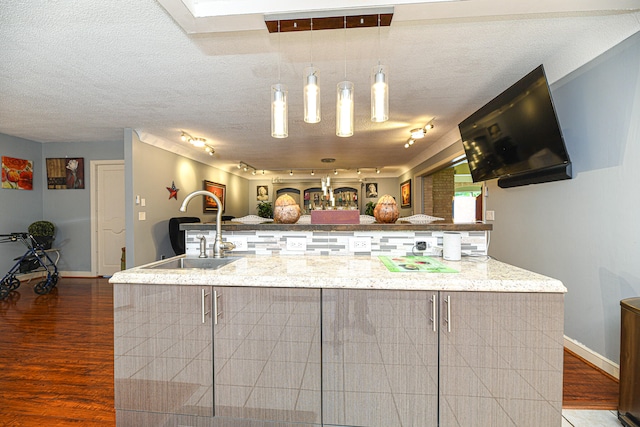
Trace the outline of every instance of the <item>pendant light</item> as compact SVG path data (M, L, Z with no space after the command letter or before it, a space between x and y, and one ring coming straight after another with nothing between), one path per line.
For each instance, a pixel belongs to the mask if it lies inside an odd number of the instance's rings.
M278 79L279 83L271 86L271 135L275 138L284 138L288 137L288 112L287 99L288 91L286 85L281 84L280 59L280 21L278 21Z
M339 137L349 137L353 135L354 131L354 86L352 82L346 80L346 17L344 17L345 41L345 52L344 67L345 81L338 83L337 88L336 111L336 135Z
M287 97L287 87L284 85L279 83L271 86L271 135L275 138L284 138L288 137L288 120Z
M380 60L378 60L378 64L372 69L371 78L371 122L384 122L388 120L389 116L389 109L388 88L386 67L380 64ZM378 54L380 54L380 14L378 14Z
M313 48L313 19L311 19L310 26L311 48L311 57L310 66L304 69L304 86L303 90L304 104L304 121L307 123L319 123L321 119L320 89L318 83L318 70L313 65L313 58L312 54Z

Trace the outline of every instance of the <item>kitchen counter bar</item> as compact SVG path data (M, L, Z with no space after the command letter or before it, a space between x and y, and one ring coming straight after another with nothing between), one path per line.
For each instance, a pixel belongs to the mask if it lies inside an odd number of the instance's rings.
M281 224L272 223L252 224L242 224L231 221L225 221L222 225L223 231L242 231L265 230L292 231L336 231L340 232L349 231L491 231L493 228L491 224L477 223L465 223L461 224L447 223L414 224L406 223L384 224L380 223L364 224ZM185 223L180 225L180 230L215 230L215 223Z
M390 272L377 257L363 256L276 256L242 255L238 260L217 270L197 269L167 269L147 267L170 261L165 260L116 273L110 280L110 283L143 284L203 285L246 287L323 288L409 290L429 290L460 291L565 293L566 289L560 281L485 257L464 257L462 261L454 262L435 258L459 273Z

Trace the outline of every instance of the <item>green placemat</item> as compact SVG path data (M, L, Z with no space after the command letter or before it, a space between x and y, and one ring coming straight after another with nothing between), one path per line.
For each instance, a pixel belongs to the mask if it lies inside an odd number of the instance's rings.
M394 272L417 272L440 273L458 273L459 271L449 267L430 257L424 256L399 256L395 257L379 256L379 258L389 271Z

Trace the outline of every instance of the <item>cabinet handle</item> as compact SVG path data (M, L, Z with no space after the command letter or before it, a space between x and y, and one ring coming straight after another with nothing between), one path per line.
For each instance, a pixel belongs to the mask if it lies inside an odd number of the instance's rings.
M435 293L430 300L432 305L432 317L429 319L432 321L433 329L434 332L437 332L437 297Z
M448 333L449 332L451 332L451 304L450 297L449 295L445 298L445 302L447 306L447 314L445 320L445 321L447 324Z
M214 325L218 325L218 320L222 313L219 309L219 306L218 301L221 296L218 292L214 290L214 296L213 300L214 310Z
M206 317L209 313L209 311L206 311L206 297L210 295L210 293L207 293L205 289L202 289L202 296L201 300L202 308L202 324L206 323Z

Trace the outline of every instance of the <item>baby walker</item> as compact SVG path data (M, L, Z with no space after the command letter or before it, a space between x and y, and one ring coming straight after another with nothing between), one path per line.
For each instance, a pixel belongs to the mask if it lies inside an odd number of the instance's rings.
M49 293L56 285L58 281L58 275L57 262L60 256L58 251L55 263L46 251L34 238L31 234L25 233L10 233L12 234L0 235L0 243L21 241L27 249L23 256L13 259L18 261L15 264L6 274L0 282L0 299L4 299L13 291L19 287L21 283L17 276L33 272L46 271L46 277L34 286L34 293L41 295Z

